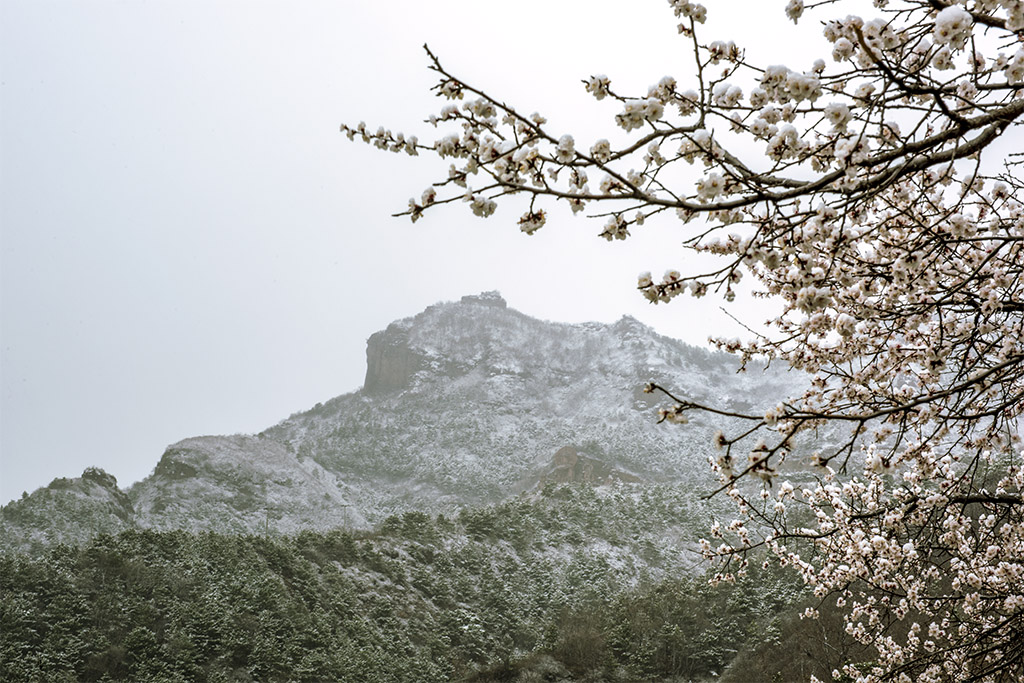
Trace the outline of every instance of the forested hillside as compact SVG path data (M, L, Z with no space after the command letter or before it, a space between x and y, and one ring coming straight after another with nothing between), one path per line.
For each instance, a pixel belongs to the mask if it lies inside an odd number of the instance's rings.
M411 512L386 519L374 532L337 531L281 537L182 532L131 531L98 537L80 548L57 546L38 558L11 554L0 557L0 679L7 681L419 681L748 680L755 651L758 673L775 666L783 677L829 665L817 633L798 635L801 651L777 646L804 626L795 616L805 599L798 579L784 570L756 570L736 584L711 587L684 540L707 511L696 508L686 493L669 486L593 488L578 484L548 485L541 494L448 516Z

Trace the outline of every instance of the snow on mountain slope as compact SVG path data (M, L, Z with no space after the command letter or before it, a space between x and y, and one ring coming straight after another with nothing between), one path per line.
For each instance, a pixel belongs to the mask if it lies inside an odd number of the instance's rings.
M103 533L117 533L134 526L134 510L131 500L117 485L116 478L100 469L89 467L77 478L58 478L19 501L14 501L0 509L0 549L33 551L59 543L75 543L87 536Z
M653 380L684 397L729 409L761 411L800 390L802 379L794 374L754 367L737 375L735 359L666 338L627 316L613 324L563 324L537 320L509 308L495 291L434 305L371 336L367 344L367 373L364 388L292 416L256 436L214 436L190 438L168 448L150 476L123 492L114 485L101 491L92 485L50 486L0 509L0 539L5 547L27 547L28 539L70 540L134 525L145 528L290 533L304 528L365 527L403 510L452 511L465 506L498 502L551 475L555 454L568 445L596 470L614 471L630 481L693 482L695 495L712 486L706 466L713 432L723 425L698 416L688 426L656 425L658 397L642 393L645 383Z
M589 323L572 325L539 321L510 309L495 292L429 307L419 315L396 322L369 338L367 379L364 389L292 417L263 433L336 472L352 473L353 502L371 518L384 490L398 509L428 504L444 508L499 500L514 490L517 483L548 464L555 452L565 445L644 480L667 481L704 477L713 432L720 426L699 418L686 427L656 424L655 397L642 393L645 383L653 379L687 397L735 410L763 410L796 390L798 377L756 368L737 375L735 360L661 336L628 316L611 325Z
M134 502L137 523L143 527L197 531L212 528L222 531L252 533L272 528L281 533L297 532L304 528L323 529L341 526L365 526L365 520L349 506L345 498L346 486L340 478L307 458L297 458L277 442L254 437L238 435L190 438L168 447L151 476L129 488L129 494Z

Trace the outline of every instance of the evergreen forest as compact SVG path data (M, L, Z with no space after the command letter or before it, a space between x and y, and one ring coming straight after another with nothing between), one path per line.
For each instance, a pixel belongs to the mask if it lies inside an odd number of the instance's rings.
M827 675L834 667L863 655L843 634L839 617L807 596L797 576L775 565L757 566L735 583L710 584L708 570L674 533L699 524L702 512L678 486L606 487L547 485L541 492L449 516L407 512L389 517L373 531L336 530L283 536L137 530L98 536L81 546L57 545L38 555L0 554L0 681L262 681L345 681L373 683L416 681L785 681ZM798 614L810 604L823 611L819 620L801 620Z

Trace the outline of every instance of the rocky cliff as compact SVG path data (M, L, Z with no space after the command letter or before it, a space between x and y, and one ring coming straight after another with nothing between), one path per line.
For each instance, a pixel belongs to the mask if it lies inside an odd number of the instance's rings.
M427 369L438 370L437 359L429 357L416 348L417 330L405 320L390 325L384 330L371 335L367 343L367 365L363 393L374 395L408 388L414 376L419 372ZM460 305L467 313L478 307L502 310L507 308L507 303L497 291L461 297ZM465 339L462 330L449 329L442 330L442 334L458 334L461 341ZM425 313L429 313L438 307L429 307ZM466 316L466 322L470 321L472 316ZM432 366L430 360L436 361Z
M379 394L406 388L414 375L423 365L423 359L409 349L407 332L389 327L387 330L375 333L369 337L367 344L366 361L367 367L363 391L369 395Z

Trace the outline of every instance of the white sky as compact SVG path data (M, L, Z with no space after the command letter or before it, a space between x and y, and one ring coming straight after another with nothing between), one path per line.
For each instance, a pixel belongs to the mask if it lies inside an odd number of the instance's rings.
M533 316L560 321L613 321L627 313L673 336L701 345L710 332L736 337L742 330L717 311L719 300L651 307L633 289L638 272L681 265L682 224L650 224L632 240L610 244L595 237L601 226L555 206L547 226L533 238L520 235L511 206L483 222L461 206L430 213L419 223L390 218L448 167L432 159L383 154L338 133L339 124L362 121L434 139L423 119L443 104L427 91L434 82L420 45L427 41L450 69L528 112L538 110L580 141L609 135L616 108L586 96L579 79L604 72L620 90L639 93L668 73L688 83L689 57L665 0L518 0L515 4L464 0L320 1L128 0L4 0L0 5L0 277L0 503L96 464L127 485L149 474L167 445L190 435L258 432L292 413L362 385L367 336L440 300L498 288L513 307ZM813 20L796 29L782 15L785 0L713 0L705 38L734 38L764 60L806 69L817 55L806 44L824 44ZM759 323L761 313L738 307L740 316Z

